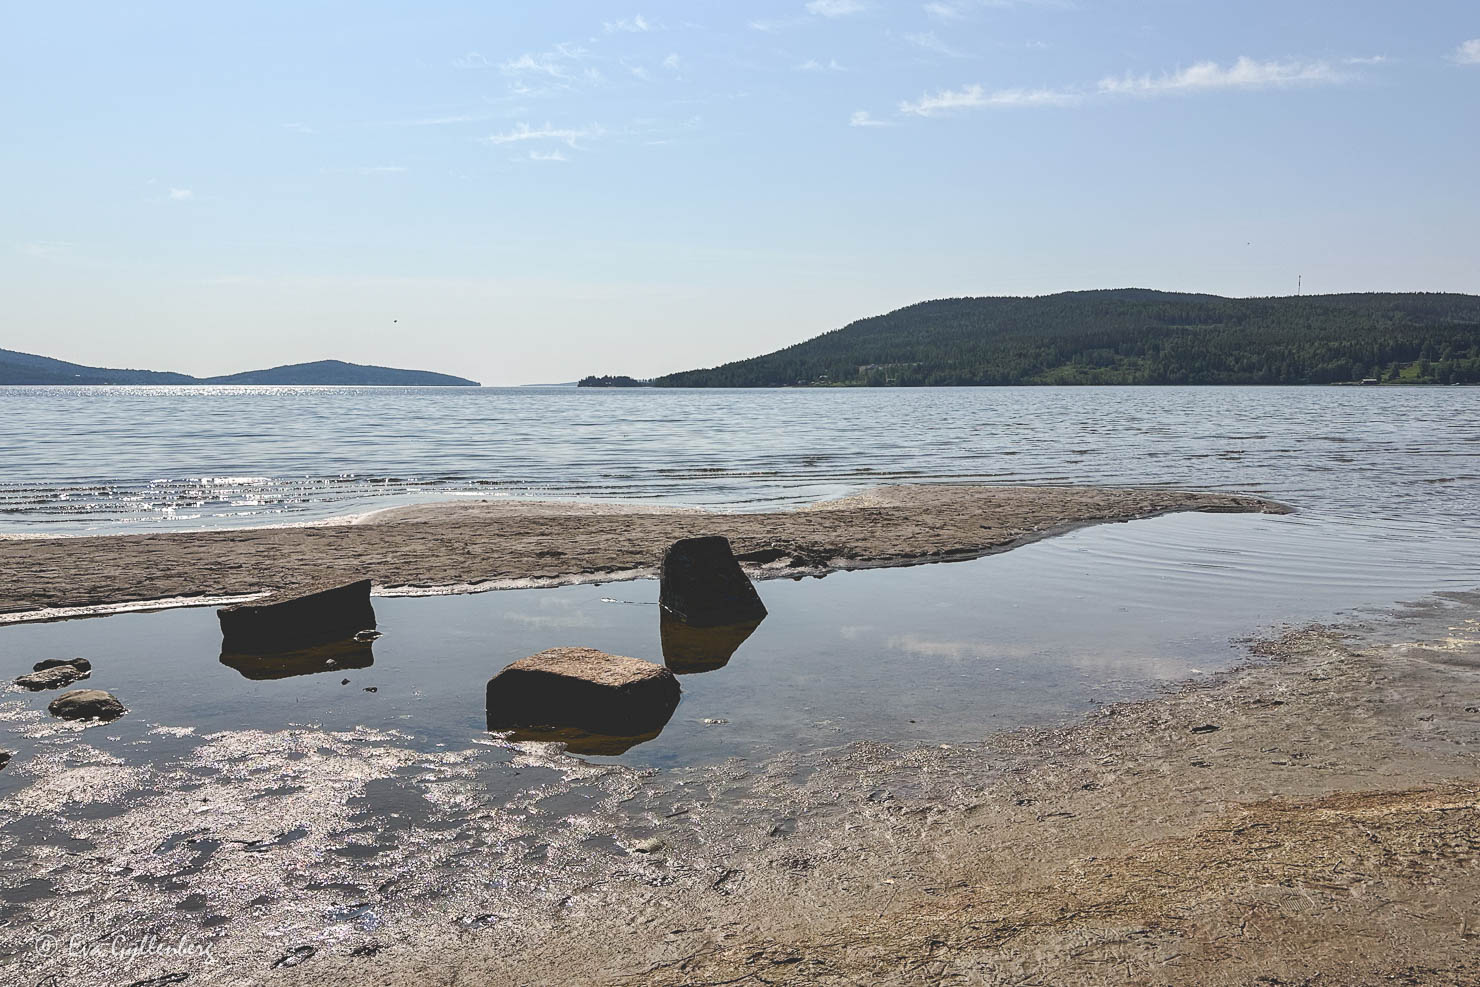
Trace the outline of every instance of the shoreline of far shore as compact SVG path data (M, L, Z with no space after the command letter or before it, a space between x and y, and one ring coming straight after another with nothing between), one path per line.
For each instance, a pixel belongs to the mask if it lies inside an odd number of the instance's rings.
M513 500L458 501L389 508L337 523L188 532L0 539L0 624L145 609L214 604L295 586L306 578L371 578L379 595L427 595L640 578L654 575L663 551L673 540L703 534L725 534L753 578L797 577L846 570L966 560L1007 550L1087 525L1144 519L1177 512L1290 513L1291 507L1261 497L1155 487L1019 486L922 484L877 487L859 494L779 512L732 513L668 506Z

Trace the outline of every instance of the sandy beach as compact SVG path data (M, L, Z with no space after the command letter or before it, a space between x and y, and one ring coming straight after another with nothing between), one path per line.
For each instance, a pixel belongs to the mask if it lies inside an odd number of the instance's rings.
M441 503L380 511L355 523L137 535L0 540L0 619L36 619L52 608L88 608L195 597L233 597L291 586L306 578L330 574L373 579L378 591L457 591L651 575L666 546L678 538L702 534L725 534L757 578L823 573L832 570L974 558L1092 523L1128 521L1181 511L1286 513L1284 506L1257 497L1156 488L1008 487L933 484L881 487L859 495L783 512L729 513L636 506L508 500Z
M867 744L842 752L797 785L780 769L755 784L747 826L709 825L687 813L657 821L665 849L560 898L531 925L519 919L473 935L448 923L427 923L368 958L330 957L273 982L316 984L929 984L1468 985L1480 978L1480 595L1431 601L1380 624L1298 630L1254 645L1255 661L1216 680L1152 701L1112 706L1074 727L1001 734L978 748L932 748L903 754Z

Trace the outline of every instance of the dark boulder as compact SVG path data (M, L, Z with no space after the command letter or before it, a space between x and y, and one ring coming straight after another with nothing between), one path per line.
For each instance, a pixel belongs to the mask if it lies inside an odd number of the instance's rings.
M9 751L0 750L0 769L2 769L8 764L14 754Z
M370 600L371 581L367 579L347 583L315 585L276 593L262 600L225 607L217 611L223 635L223 651L235 653L271 653L353 638L359 631L375 628L376 620Z
M742 623L707 627L692 626L663 611L660 618L660 635L662 652L666 666L678 675L699 673L716 670L725 666L739 647L745 642L760 624L760 619Z
M45 669L17 677L14 683L32 691L62 688L80 679L89 678L89 672L70 663L55 665Z
M112 694L105 691L84 689L65 693L53 700L48 707L48 711L53 715L63 719L94 720L113 720L123 715L127 710Z
M375 661L371 644L354 639L315 647L269 653L223 651L219 659L221 663L238 671L243 677L253 680L266 680L318 673L371 667Z
M698 627L736 624L759 620L768 614L750 580L734 557L728 539L720 535L677 540L665 551L660 572L660 605L684 623Z
M36 662L33 666L33 671L38 672L65 665L72 665L84 672L90 672L92 666L90 660L79 657L70 659L47 659Z
M681 688L671 671L659 665L586 648L556 648L516 661L488 681L486 693L487 726L491 731L527 727L567 727L605 736L634 738L660 730L667 723L679 701Z

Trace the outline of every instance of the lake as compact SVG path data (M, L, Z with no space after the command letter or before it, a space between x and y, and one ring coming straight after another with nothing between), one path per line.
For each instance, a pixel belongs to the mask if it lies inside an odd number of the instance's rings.
M1265 493L1326 517L1472 526L1480 440L1480 388L1000 388L723 390L490 388L0 387L0 534L73 534L305 522L406 503L464 496L510 496L677 503L748 511L794 505L886 482L948 480L1020 483L1160 484Z

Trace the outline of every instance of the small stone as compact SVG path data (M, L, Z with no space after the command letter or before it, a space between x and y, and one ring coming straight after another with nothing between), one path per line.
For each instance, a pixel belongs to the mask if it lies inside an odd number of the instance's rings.
M637 842L632 848L634 852L642 854L653 854L663 849L666 845L664 841L658 838L651 838Z
M32 691L62 688L80 679L89 677L89 673L71 664L60 664L41 671L19 676L15 681L17 685Z
M374 693L378 692L378 687L372 686L370 687L364 687L363 691L370 693Z
M13 755L13 752L0 750L0 769L2 769L6 766Z
M72 665L84 672L90 672L92 666L88 659L79 657L70 659L48 659L37 662L33 666L33 671L38 672L65 665Z
M382 633L376 630L369 629L360 631L354 635L354 640L363 643L371 642L383 636Z
M313 957L316 952L316 947L304 945L292 949L273 964L275 968L290 968L298 965Z
M52 715L65 719L90 720L114 720L128 711L116 697L107 691L83 689L65 693L53 700L48 706L48 710Z
M1205 724L1191 727L1191 732L1195 734L1203 734L1215 732L1221 729L1219 726L1212 724Z
M341 685L348 685L351 681L347 678L341 680Z

